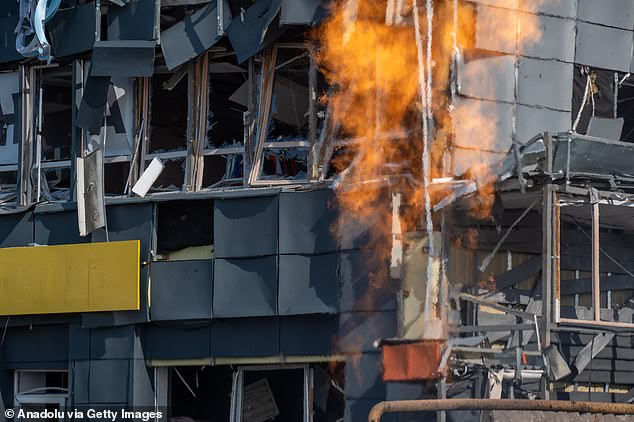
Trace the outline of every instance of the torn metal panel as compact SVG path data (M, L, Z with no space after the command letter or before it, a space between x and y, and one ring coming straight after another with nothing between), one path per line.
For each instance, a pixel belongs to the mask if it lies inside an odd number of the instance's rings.
M577 32L575 58L576 63L624 72L628 72L630 69L632 56L631 52L634 39L632 35L632 31L629 31L592 24L579 21L577 24Z
M239 64L258 53L277 39L284 31L280 26L277 18L282 6L283 0L258 0L254 5L248 8L245 12L233 19L227 30L227 34L237 56Z
M289 0L283 2L280 18L280 24L285 25L310 25L313 21L318 8L325 1L321 0L299 0L287 1Z
M590 361L594 358L610 343L611 343L615 335L614 333L601 333L591 339L593 340L585 346L578 354L574 362L577 372L577 374L581 374L590 363Z
M50 44L47 39L44 25L46 20L54 14L53 7L49 10L47 0L19 0L19 14L20 18L15 30L16 32L16 41L15 46L17 51L24 57L37 57L41 60L50 62L51 58L51 49ZM57 6L60 6L58 1Z
M81 236L85 236L91 233L95 230L105 225L105 213L103 183L103 149L98 149L83 158L78 157L76 162L77 180L77 201L79 232Z
M89 75L86 80L84 87L84 91L76 118L76 126L84 129L92 133L99 133L103 123L103 118L106 108L108 93L111 78L108 76L96 76L89 73Z
M570 375L571 371L565 359L554 345L551 344L547 347L543 351L545 359L547 362L547 368L550 379L555 381L560 380Z
M277 260L275 256L259 258L225 259L216 259L214 267L213 308L213 315L218 318L245 317L272 316L277 314L277 298L278 294L277 275Z
M177 261L155 262L151 264L150 274L152 282L151 291L151 319L155 321L160 320L178 320L211 319L212 313L213 260L195 260L191 261Z
M55 57L64 57L84 52L92 49L95 41L95 27L96 23L95 14L95 7L93 3L89 3L84 5L78 5L72 8L60 10L46 25L50 34L53 53Z
M111 41L122 40L137 40L154 41L154 34L156 10L156 0L131 0L125 7L109 8L107 18L107 39Z
M91 70L90 75L95 76L142 77L148 77L153 75L154 71L155 47L155 41L150 41L127 40L123 41L96 41L93 50Z
M196 12L192 15L187 17L180 22L161 32L161 46L167 67L172 70L191 59L201 54L214 45L220 38L219 23L217 13L217 1L224 1L225 10L229 10L225 0L211 0L209 4Z

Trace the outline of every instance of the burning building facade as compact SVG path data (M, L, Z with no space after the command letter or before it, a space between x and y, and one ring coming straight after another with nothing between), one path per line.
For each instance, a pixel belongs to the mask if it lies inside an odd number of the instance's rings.
M21 0L0 4L0 116L3 126L0 150L0 392L4 408L58 409L88 406L165 409L170 417L238 421L362 421L378 401L438 398L534 399L626 403L633 399L634 266L630 254L634 126L633 87L634 4L628 1L546 0L350 0L334 2L315 0ZM398 416L396 420L480 420L479 410Z

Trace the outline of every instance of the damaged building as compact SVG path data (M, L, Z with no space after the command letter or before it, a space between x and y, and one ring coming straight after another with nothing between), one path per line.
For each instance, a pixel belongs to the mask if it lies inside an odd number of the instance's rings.
M388 406L394 400L485 399L587 403L567 410L580 413L634 413L634 351L634 159L634 2L627 0L15 0L3 0L0 9L0 408L65 409L93 407L161 410L168 419L230 422L409 420L481 421L483 406L465 404L435 412ZM379 401L384 403L384 417L370 411ZM505 421L510 416L494 412L486 416Z

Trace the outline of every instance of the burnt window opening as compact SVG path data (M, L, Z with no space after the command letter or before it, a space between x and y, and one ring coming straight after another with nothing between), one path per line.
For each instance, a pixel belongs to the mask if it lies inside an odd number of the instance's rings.
M166 158L161 160L164 167L160 174L152 186L149 192L163 192L181 190L185 181L186 158ZM145 167L149 166L151 159L145 162Z
M213 223L213 200L190 201L179 201L159 202L158 207L157 238L157 250L159 255L168 256L172 252L192 247L213 245L214 228Z
M202 188L214 188L220 186L238 186L243 184L243 156L240 154L233 154L229 155L213 155L204 157L204 168L202 184Z
M40 107L39 101L41 97L41 114L36 117L36 130L41 124L41 161L52 161L69 160L71 156L71 142L73 94L72 83L72 65L60 67L50 67L38 69L36 96L37 111Z
M182 151L187 149L188 94L188 79L186 70L180 69L173 73L167 72L164 67L159 66L151 78L149 142L148 153L158 153L170 151Z
M170 406L172 420L221 421L230 421L232 378L232 369L228 366L186 367L173 367L170 379L171 401Z
M276 149L266 149L264 153L262 179L275 178L281 178L306 179L308 172L307 166L308 152L308 148L298 148L286 149L278 148Z
M122 195L125 189L128 180L130 169L130 162L114 162L114 163L105 163L104 175L105 195Z

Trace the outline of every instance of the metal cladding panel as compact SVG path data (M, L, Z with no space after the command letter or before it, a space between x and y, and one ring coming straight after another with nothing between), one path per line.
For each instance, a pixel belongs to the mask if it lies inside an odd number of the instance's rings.
M460 79L459 90L460 94L470 97L480 99L495 100L511 102L515 100L514 83L514 77L515 57L507 55L492 55L466 60L460 66L458 75ZM482 83L489 80L495 83Z
M306 192L285 192L280 194L279 199L279 250L281 254L317 254L331 252L338 250L337 238L334 234L338 215L336 197L333 191L329 189L323 189Z
M190 16L186 17L181 21L161 32L161 46L167 67L173 69L193 58L197 57L215 44L220 38L218 27L217 0L212 0L205 6Z
M89 400L90 404L106 403L110 404L115 403L127 403L129 398L130 374L130 360L124 359L116 360L94 360L90 361L89 376Z
M103 118L107 102L107 98L111 80L111 76L97 76L89 75L86 80L85 87L77 115L76 120L76 126L84 129L92 133L98 133L103 124Z
M66 211L50 213L35 213L33 217L35 226L35 238L34 242L39 245L61 245L85 243L90 242L90 237L81 237L79 233L77 215L76 209Z
M46 326L16 327L7 329L5 336L5 362L39 362L68 361L68 325L48 325Z
M19 16L16 15L0 18L0 62L4 63L7 62L23 59L24 57L18 53L15 47L16 38L15 29L19 21Z
M520 144L524 144L538 134L548 131L555 133L568 131L572 127L571 112L556 111L542 108L539 108L517 105L517 138Z
M209 357L211 355L210 344L210 327L208 323L187 324L183 324L166 326L153 324L148 327L147 334L147 347L145 351L145 359L189 359Z
M295 0L291 1L284 1L281 11L280 22L283 25L309 25L312 23L318 8L322 4L323 0Z
M213 316L221 318L240 317L273 316L277 314L277 256L270 257L235 259L216 259L214 266L213 305Z
M388 252L379 250L349 251L340 255L341 298L340 308L342 312L361 311L390 311L396 309L396 295L400 286L398 281L390 278L389 269Z
M90 329L86 328L82 328L80 323L68 324L69 353L68 360L86 360L90 359L91 340L90 335Z
M107 40L143 40L150 41L154 39L154 25L156 4L156 0L133 0L123 7L109 7L107 17Z
M278 318L270 318L242 318L214 320L212 324L211 333L212 357L251 357L276 356L280 354L280 323Z
M90 374L90 360L78 360L70 363L70 370L69 383L72 383L72 387L74 394L74 401L76 405L90 404L89 392Z
M126 359L143 358L141 345L143 341L138 330L136 325L129 325L118 327L96 328L91 329L90 334L90 355L91 359Z
M482 127L477 125L470 124L475 117L478 121L491 122L487 127L487 134L486 139L482 141L482 147L487 150L507 153L512 143L512 131L513 107L511 104L477 100L471 99L460 99L456 104L453 122L456 146L473 149L473 139L482 139Z
M384 399L386 394L386 384L383 383L382 374L382 364L381 353L375 352L373 353L367 353L351 356L346 360L345 371L345 392L346 398L369 398Z
M150 315L152 320L159 320L210 319L212 314L213 260L197 260L195 261L177 261L153 262L150 267L151 287Z
M577 32L575 62L581 64L612 70L624 72L629 72L632 58L632 50L633 38L632 31L628 31L620 29L611 28L599 25L591 24L579 21L577 24Z
M4 269L0 274L0 315L22 315L139 309L139 241L117 242L38 247L6 248L0 250L0 267Z
M264 196L258 197L233 198L214 201L214 239L215 257L220 258L231 258L257 256L274 255L278 250L278 196Z
M368 351L375 351L374 340L393 337L397 335L397 316L395 312L356 312L352 313L343 313L340 315L339 328L339 348L342 353L356 353Z
M572 104L572 83L574 66L572 64L555 61L521 58L519 65L519 86L518 90L520 103L528 105L544 106L565 111L570 111Z
M64 57L84 52L92 49L95 39L95 27L96 23L95 14L95 7L93 3L89 3L84 5L80 5L67 9L58 10L48 23L45 24L50 34L52 49L55 57Z
M599 2L595 0L578 0L578 19L585 21L628 30L634 30L634 3L630 0L603 0Z
M312 316L304 316L284 317L280 319L280 351L282 355L291 356L329 356L335 353L335 347L338 334L338 328L339 320L338 316L310 315Z
M556 59L568 62L574 61L575 41L575 22L572 20L559 18L548 16L520 15L520 27L525 27L538 26L540 33L540 39L533 42L529 41L524 41L521 50L522 55L532 57L536 57L544 59Z
M227 34L239 61L241 63L263 50L267 46L277 39L285 30L279 26L278 15L284 0L258 0L250 7L238 18L234 18L227 29Z
M4 248L9 247L14 247L27 246L34 242L34 220L32 211L16 214L0 215L0 247Z
M307 256L299 255L279 255L279 280L278 307L280 315L323 314L333 314L338 311L339 271L339 257L338 254Z
M91 76L136 77L148 77L153 75L154 71L155 47L155 41L150 41L125 40L121 41L96 41L93 50L91 66Z

